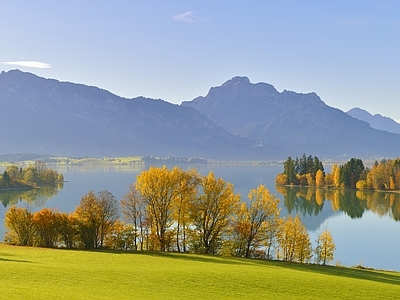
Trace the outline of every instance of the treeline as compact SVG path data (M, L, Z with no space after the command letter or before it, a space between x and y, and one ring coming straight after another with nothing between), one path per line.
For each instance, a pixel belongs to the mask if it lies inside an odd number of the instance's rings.
M220 178L216 178L212 172L203 177L194 169L185 171L177 167L172 169L152 167L138 175L135 183L130 185L126 193L119 202L114 195L107 191L103 191L96 194L92 191L83 196L78 207L71 213L62 213L46 208L33 214L24 208L11 207L6 213L5 224L7 231L5 238L6 243L33 246L96 249L102 248L137 251L172 251L285 260L285 261L308 262L313 258L319 263L327 263L333 260L335 246L328 230L324 230L319 237L317 247L313 249L307 230L298 217L280 218L279 199L273 196L263 184L249 192L247 202L242 202L239 195L234 193L233 185Z
M276 176L276 184L281 185L297 185L322 187L353 188L368 190L392 190L390 191L400 190L400 159L375 161L374 165L370 168L366 168L362 160L356 158L352 158L346 163L342 165L332 164L331 173L325 173L323 166L317 157L308 156L307 158L305 153L301 159L292 159L290 156L284 163L284 172Z
M63 175L47 167L46 163L37 160L34 164L29 166L25 168L18 167L17 165L13 165L7 166L5 171L2 174L0 178L0 189L14 188L31 187L36 187L41 184L46 184L65 181Z

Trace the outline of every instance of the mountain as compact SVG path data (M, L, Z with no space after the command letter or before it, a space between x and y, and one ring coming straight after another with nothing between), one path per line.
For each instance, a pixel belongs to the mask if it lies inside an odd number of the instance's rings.
M14 70L0 73L0 153L42 153L73 156L114 156L131 155L176 156L202 156L208 158L230 159L242 157L249 151L252 142L245 138L238 137L225 131L192 108L176 105L160 100L149 99L142 97L131 99L122 98L99 88L49 79L45 79L29 73Z
M220 86L211 88L207 95L176 105L164 101L140 97L129 99L120 97L100 88L42 78L30 73L15 70L0 73L0 154L17 153L29 153L74 156L123 156L128 155L190 157L197 156L215 159L268 160L299 156L304 153L315 155L321 158L366 158L397 157L400 152L400 135L371 128L367 122L358 120L338 109L327 106L315 93L301 94L289 91L278 92L272 85L265 83L252 84L247 77L235 77Z
M393 133L400 134L400 124L388 117L383 116L379 114L372 115L368 111L358 108L353 108L346 112L348 114L353 117L359 120L367 122L373 128Z
M362 158L397 157L400 152L400 135L382 131L371 128L367 122L358 120L338 109L328 106L314 93L301 94L289 91L278 92L272 85L265 83L252 84L247 77L235 77L220 86L211 88L206 96L183 102L181 106L194 108L203 115L222 127L227 131L237 136L251 139L258 148L268 148L264 152L264 156L275 157L299 156L304 153L326 158L340 157L345 158L355 157Z

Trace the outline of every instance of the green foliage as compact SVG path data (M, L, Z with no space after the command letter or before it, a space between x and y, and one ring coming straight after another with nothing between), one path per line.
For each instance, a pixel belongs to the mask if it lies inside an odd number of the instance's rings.
M284 163L284 172L277 176L276 184L297 185L305 185L314 186L316 181L316 175L318 171L324 172L324 168L322 163L318 157L306 156L304 153L300 160L297 156L294 161L290 156Z

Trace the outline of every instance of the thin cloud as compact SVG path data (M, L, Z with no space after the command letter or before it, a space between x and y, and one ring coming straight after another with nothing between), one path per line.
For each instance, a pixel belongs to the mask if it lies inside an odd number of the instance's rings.
M192 11L189 11L176 15L173 16L173 19L177 21L188 22L196 22L200 20L198 18L194 16L194 12Z
M12 62L2 62L2 64L14 66L25 67L36 68L43 69L52 68L52 66L50 64L42 62L32 61L16 61Z

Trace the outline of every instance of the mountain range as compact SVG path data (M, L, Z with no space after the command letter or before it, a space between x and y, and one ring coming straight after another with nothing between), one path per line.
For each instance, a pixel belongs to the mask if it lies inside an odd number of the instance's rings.
M372 114L367 111L357 107L350 109L350 110L346 113L353 117L360 120L367 122L373 128L393 133L400 134L400 124L398 123L394 120L388 117L383 116L379 114L372 115Z
M284 159L288 156L299 156L306 152L323 158L370 157L396 157L400 151L400 135L374 129L366 122L354 118L342 111L327 105L314 93L302 94L289 91L278 92L272 85L264 83L253 84L247 77L234 77L220 86L211 88L206 96L196 98L178 105L159 100L140 97L129 99L120 97L100 88L43 78L17 70L0 73L0 118L2 125L0 132L0 154L11 153L42 153L71 156L123 156L128 155L188 157L199 156L207 158L223 160L267 160Z

